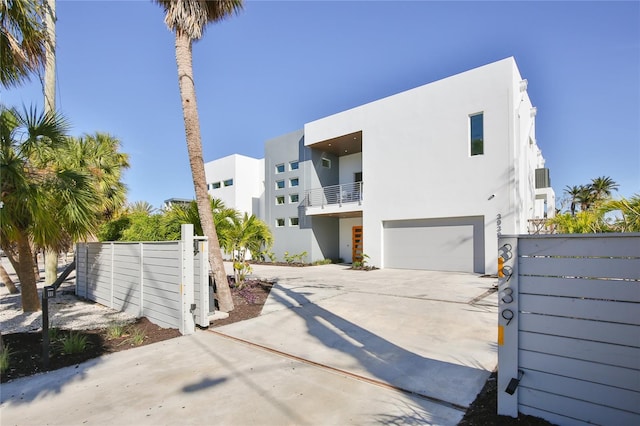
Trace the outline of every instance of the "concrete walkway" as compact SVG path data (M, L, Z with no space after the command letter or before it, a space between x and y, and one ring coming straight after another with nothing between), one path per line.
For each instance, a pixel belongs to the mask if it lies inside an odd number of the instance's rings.
M259 318L108 356L84 364L1 385L0 421L4 424L229 424L320 425L392 423L453 425L457 424L497 363L495 343L497 307L496 293L486 294L496 281L467 274L396 270L350 271L336 264L307 268L254 266L254 275L278 280Z

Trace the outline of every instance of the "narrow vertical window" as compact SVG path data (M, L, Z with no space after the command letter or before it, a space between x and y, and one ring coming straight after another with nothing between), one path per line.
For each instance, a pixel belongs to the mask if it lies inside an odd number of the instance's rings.
M483 117L483 113L481 113L470 116L470 150L471 156L480 155L484 155L484 146Z

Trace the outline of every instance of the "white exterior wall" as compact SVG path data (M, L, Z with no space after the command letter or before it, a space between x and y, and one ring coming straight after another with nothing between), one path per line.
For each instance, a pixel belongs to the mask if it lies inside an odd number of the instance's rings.
M242 213L254 214L260 218L261 214L260 201L264 193L264 159L257 159L236 154L205 163L205 172L208 185L217 182L221 182L221 187L217 189L209 189L209 194L215 198L221 199L227 207L235 208ZM233 179L233 186L224 187L223 182L228 179Z
M339 184L349 184L354 182L354 174L358 172L362 172L362 153L358 153L346 156L339 157Z
M528 144L534 128L530 102L526 92L519 91L521 78L513 58L509 58L310 123L305 125L305 146L346 134L362 130L362 171L366 194L363 214L364 250L370 257L370 264L384 267L383 221L410 219L484 216L485 236L485 272L495 272L497 259L497 233L526 233L527 219L533 215L535 193L532 156L537 160L537 146ZM469 115L484 112L484 155L470 156L469 129ZM501 221L499 230L496 222L499 217Z

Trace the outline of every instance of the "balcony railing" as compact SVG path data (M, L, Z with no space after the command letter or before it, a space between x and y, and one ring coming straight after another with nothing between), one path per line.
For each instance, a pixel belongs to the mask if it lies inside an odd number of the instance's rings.
M363 199L363 182L357 182L353 183L343 184L312 189L305 192L305 207L323 207L329 205L338 205L340 206L345 203L361 203Z

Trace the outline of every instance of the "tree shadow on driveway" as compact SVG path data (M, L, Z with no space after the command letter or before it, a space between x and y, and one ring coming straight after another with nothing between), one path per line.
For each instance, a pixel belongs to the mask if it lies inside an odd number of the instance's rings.
M321 364L394 387L406 392L418 395L425 399L463 411L469 406L489 376L490 372L482 369L436 360L414 353L387 340L350 321L343 318L312 302L304 294L283 287L279 287L286 297L297 302L299 306L287 310L303 319L308 334L322 345L317 348L305 349L312 362ZM281 295L274 291L270 296L282 304L291 304ZM286 348L282 351L296 352L296 348ZM281 325L286 332L287 324Z

